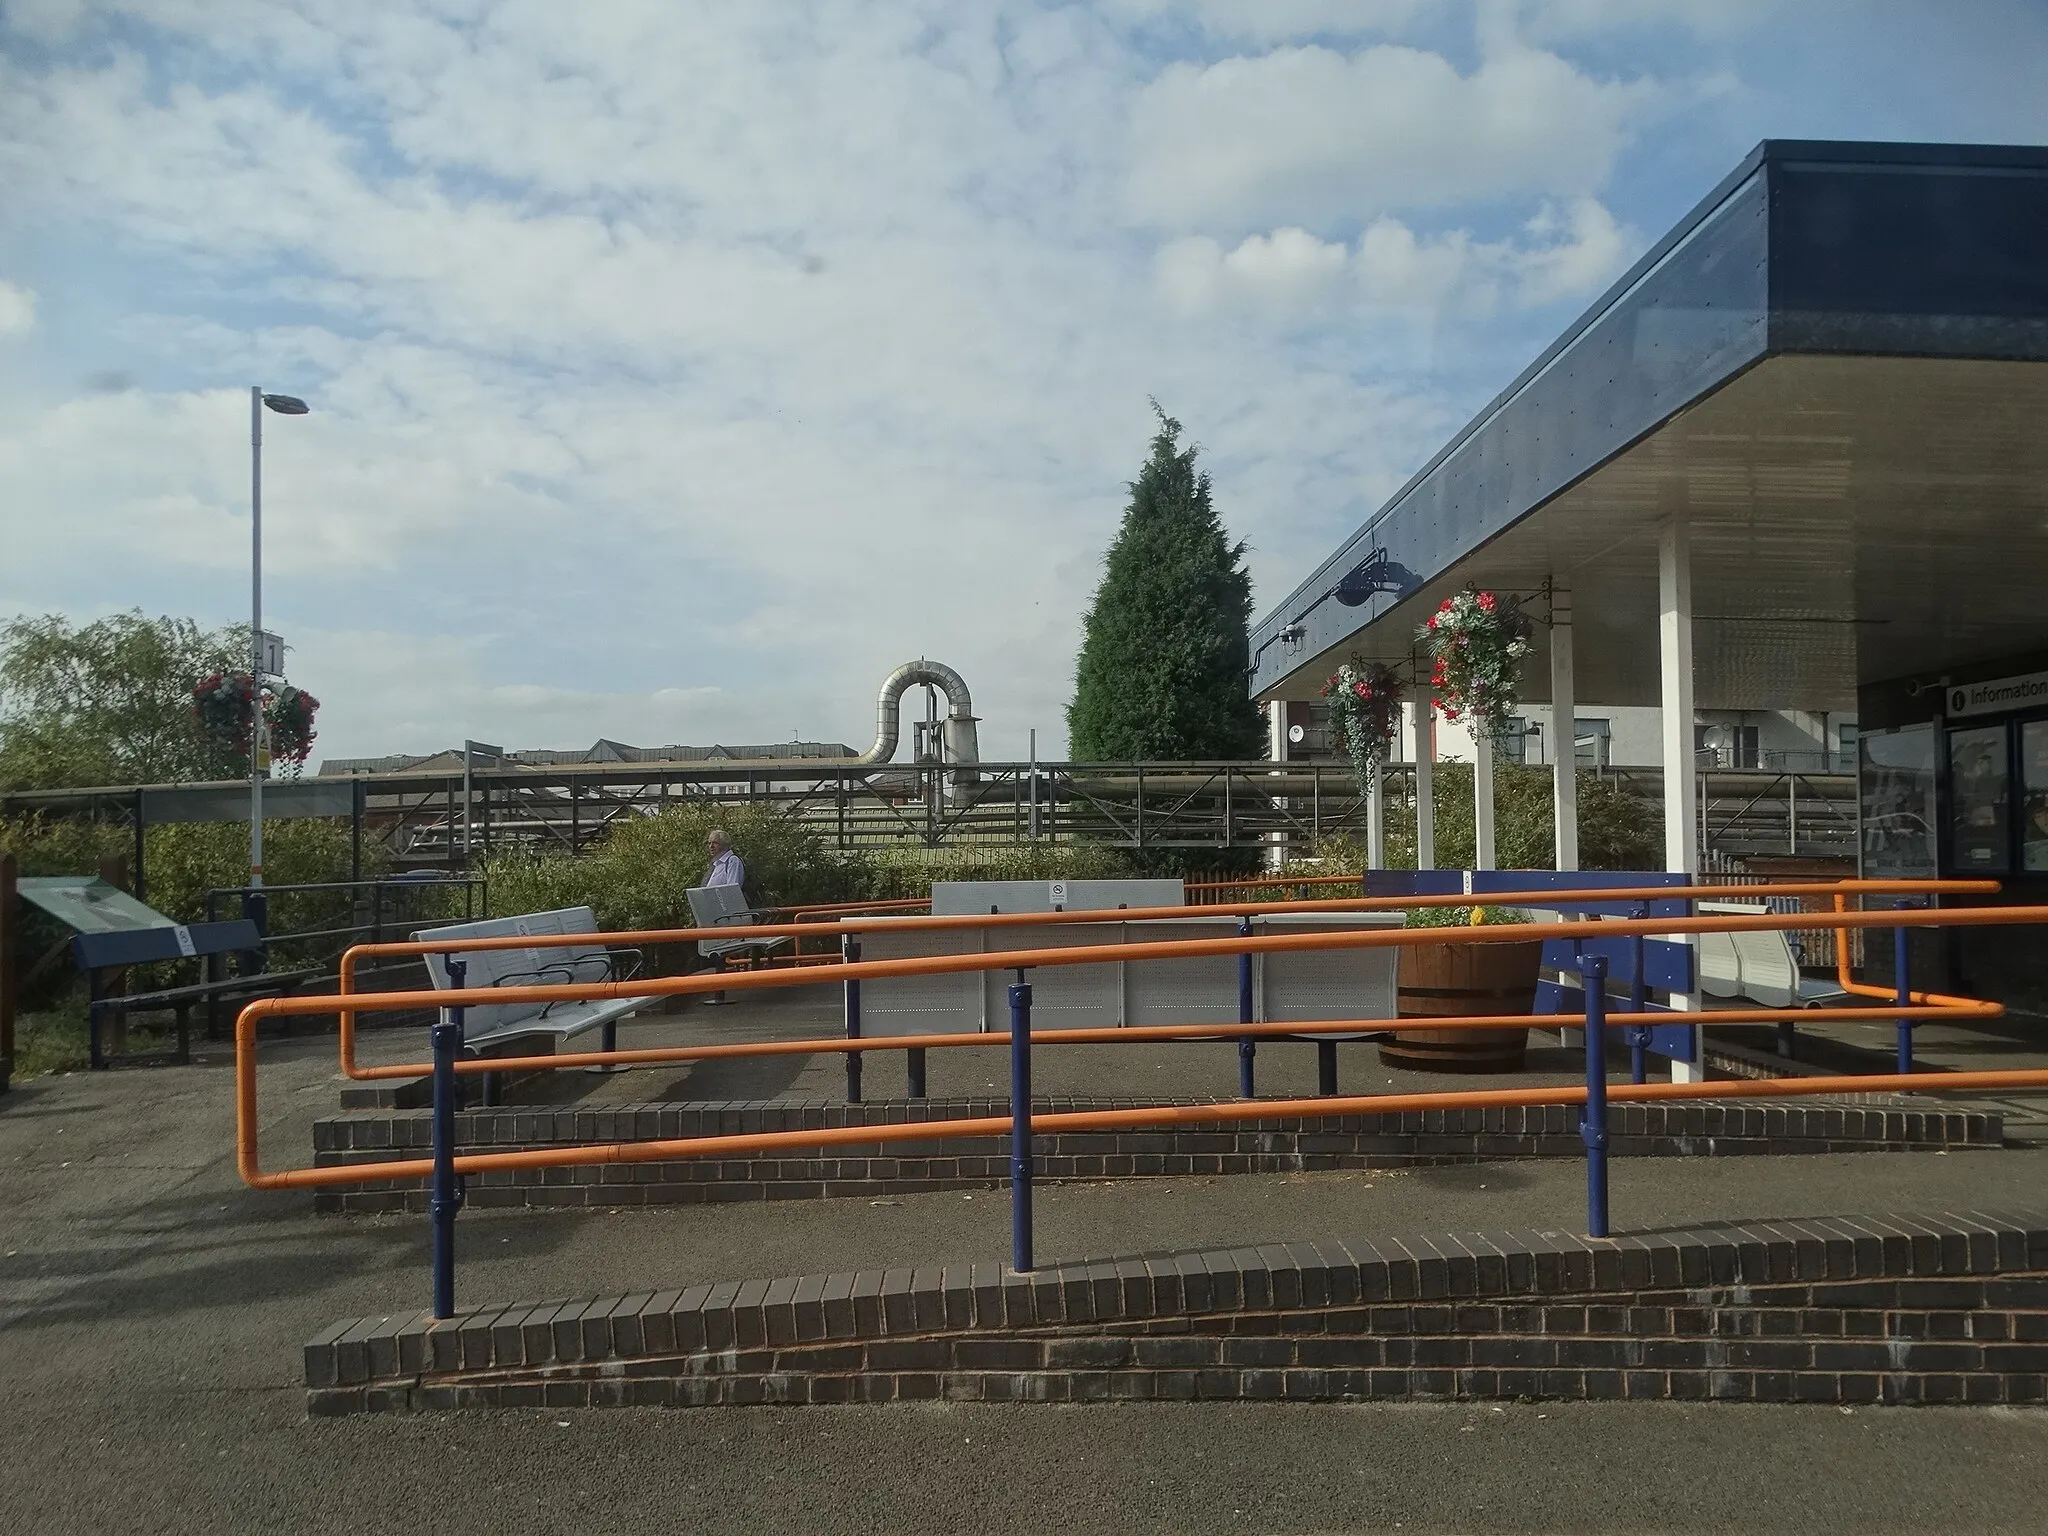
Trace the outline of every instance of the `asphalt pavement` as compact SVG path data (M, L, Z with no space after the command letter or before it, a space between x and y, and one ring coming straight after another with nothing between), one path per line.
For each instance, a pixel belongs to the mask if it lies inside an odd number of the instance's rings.
M312 1217L306 1196L247 1191L233 1173L231 1077L216 1064L72 1076L30 1082L0 1099L0 1521L9 1531L402 1531L1173 1530L2035 1530L2048 1503L2048 1414L2007 1410L1807 1409L1708 1404L892 1406L860 1409L517 1412L311 1420L305 1415L298 1346L336 1318L422 1305L428 1284L424 1219ZM466 1212L458 1227L462 1301L593 1295L692 1280L1001 1256L1009 1213L1000 1190L838 1201L608 1212L511 1210ZM1584 1217L1581 1168L1557 1163L1051 1187L1039 1194L1039 1248L1046 1261L1350 1233L1577 1227ZM1776 1216L2042 1204L2048 1151L1624 1161L1615 1168L1614 1218L1621 1231ZM307 1038L265 1051L264 1154L277 1167L308 1162L310 1121L337 1102L331 1042ZM648 1097L620 1078L591 1078L584 1091Z

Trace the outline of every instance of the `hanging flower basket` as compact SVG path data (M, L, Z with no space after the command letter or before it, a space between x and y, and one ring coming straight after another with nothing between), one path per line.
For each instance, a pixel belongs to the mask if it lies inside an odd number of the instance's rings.
M249 751L252 687L252 680L248 674L215 673L199 681L193 687L193 708L200 732L212 742L236 755L246 757Z
M317 735L314 727L319 701L307 691L285 683L274 693L265 695L265 715L272 761L289 764L294 774L306 762Z
M1521 661L1530 653L1533 624L1516 599L1469 588L1444 601L1417 634L1432 659L1431 683L1436 706L1450 722L1463 720L1475 732L1496 742L1506 734L1517 707Z
M252 681L248 674L218 672L198 681L193 688L193 712L202 735L225 751L246 760L251 751ZM317 735L314 726L319 700L304 690L285 683L277 691L265 690L261 694L271 762L288 764L294 772L307 760Z
M1399 726L1402 686L1393 670L1381 664L1345 662L1325 684L1321 695L1329 701L1329 721L1349 760L1361 792L1369 789L1372 774L1387 761Z

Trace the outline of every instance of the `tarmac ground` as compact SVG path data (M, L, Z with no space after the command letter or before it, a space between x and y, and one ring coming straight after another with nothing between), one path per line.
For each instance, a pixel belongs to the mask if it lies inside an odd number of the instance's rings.
M231 1079L220 1051L198 1065L40 1078L0 1099L0 1525L11 1531L1029 1530L1779 1531L2039 1530L2048 1500L2048 1414L2015 1410L1802 1408L1706 1404L893 1406L882 1408L541 1411L308 1419L298 1347L336 1318L424 1304L428 1225L420 1217L313 1217L306 1196L248 1191L233 1171ZM1008 1201L992 1190L867 1199L625 1211L474 1210L458 1223L459 1300L591 1295L683 1281L1001 1256ZM1383 1172L1182 1179L1044 1187L1038 1197L1038 1246L1045 1261L1360 1232L1582 1228L1583 1168L1562 1160ZM1623 1162L1614 1167L1614 1222L1623 1231L1741 1219L2042 1204L2048 1149ZM622 1099L833 1096L843 1087L838 1061L790 1059L767 1069L717 1065L608 1076L560 1073L545 1093ZM1234 1082L1233 1048L1046 1052L1044 1092L1228 1093ZM311 1121L338 1102L332 1039L300 1038L264 1048L263 1153L273 1167L307 1163ZM621 1042L808 1032L832 1013L816 996L777 1011L736 1007L657 1018ZM1298 1045L1260 1051L1262 1093L1311 1087L1314 1052ZM957 1052L932 1064L934 1093L988 1091ZM1346 1091L1393 1077L1356 1045L1343 1058ZM898 1092L900 1064L870 1070L871 1092ZM1568 1077L1568 1057L1534 1057L1541 1076ZM375 1040L370 1053L406 1054L421 1040Z

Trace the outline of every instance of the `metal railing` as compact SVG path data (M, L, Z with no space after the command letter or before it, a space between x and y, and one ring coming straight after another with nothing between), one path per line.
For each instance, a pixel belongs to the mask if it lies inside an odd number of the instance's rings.
M620 822L680 804L749 805L799 820L836 850L1084 842L1124 849L1224 849L1310 843L1325 835L1363 833L1367 810L1347 763L1297 760L1133 763L984 763L964 796L945 792L959 765L796 762L770 765L634 764L490 768L471 774L410 772L303 781L277 789L279 815L347 819L358 870L367 845L402 866L457 868L466 858L520 850L575 854L600 844ZM246 803L246 784L198 784L0 792L0 815L101 816L137 826L232 818ZM1829 806L1854 797L1854 776L1799 771L1800 839L1816 850L1841 840ZM1720 806L1740 805L1754 793L1760 770L1702 770L1702 796ZM1747 814L1755 824L1710 833L1743 843L1778 845L1774 805L1761 803ZM1597 773L1654 799L1662 779L1655 768L1600 768ZM1391 764L1382 775L1389 801L1412 802L1412 764Z
M1606 1049L1612 1027L1637 1037L1672 1012L1615 1010L1606 996L1606 957L1581 953L1584 1012L1543 1016L1548 1025L1582 1025L1586 1044L1585 1086L1338 1097L1332 1077L1315 1099L1250 1100L1221 1104L1033 1114L1030 1094L1032 1045L1219 1039L1308 1038L1334 1049L1334 1036L1398 1031L1399 1018L1273 1024L1251 1022L1248 988L1241 986L1241 1017L1235 1024L1141 1026L1032 1032L1030 968L1235 955L1243 976L1256 953L1510 941L1498 928L1383 929L1124 943L843 963L803 975L780 972L560 986L463 988L461 950L539 944L589 944L593 935L375 946L388 952L446 952L454 989L436 993L264 999L246 1006L237 1022L237 1169L252 1188L284 1189L428 1179L434 1233L434 1315L448 1318L454 1310L453 1226L464 1174L1006 1135L1011 1139L1012 1268L1032 1269L1032 1139L1061 1131L1110 1131L1274 1118L1514 1105L1580 1104L1588 1171L1588 1228L1592 1236L1607 1235L1607 1102L2048 1087L2048 1070L1918 1073L1911 1069L1911 1030L1927 1020L1997 1017L1999 1004L1911 990L1906 966L1908 930L1918 927L2041 924L2048 909L2033 907L1849 911L1848 896L1995 892L1992 882L1862 882L1838 890L1831 925L1844 931L1890 928L1895 934L1895 986L1888 991L1841 977L1852 994L1877 1000L1870 1007L1720 1009L1679 1015L1693 1025L1828 1020L1892 1025L1899 1035L1898 1073L1849 1077L1653 1084L1644 1081L1637 1051L1631 1084L1609 1085ZM516 1152L456 1153L453 1119L460 1076L479 1072L657 1064L719 1057L975 1048L1006 1045L1011 1055L1011 1115L805 1131L621 1142ZM1008 1032L860 1038L855 1013L845 1038L572 1053L527 1058L459 1059L462 1015L470 1005L672 996L836 979L852 990L874 978L1015 970ZM257 1025L265 1016L336 1011L341 1006L343 1063L351 1076L432 1075L433 1155L367 1164L264 1171L257 1142ZM1643 940L1709 932L1784 931L1791 919L1769 913L1517 924L1511 939ZM440 1006L431 1062L364 1069L351 1061L353 1012ZM1609 890L1488 894L1488 905L1626 902L1632 893ZM1440 905L1470 897L1415 897L1266 905L1295 910ZM1531 1022L1519 1015L1429 1019L1430 1029L1484 1029ZM1086 915L986 914L978 926L1023 927ZM1712 889L1655 887L1643 897L1661 899ZM959 926L963 919L898 919L932 927ZM1119 909L1118 921L1147 914ZM1185 907L1148 911L1185 916Z

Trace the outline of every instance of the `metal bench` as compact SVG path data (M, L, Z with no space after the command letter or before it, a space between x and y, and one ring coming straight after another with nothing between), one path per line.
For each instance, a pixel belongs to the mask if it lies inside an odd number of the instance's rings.
M1834 981L1804 977L1787 934L1781 930L1698 934L1699 985L1702 992L1715 997L1746 1000L1768 1008L1809 1008L1838 1005L1851 999ZM1696 905L1700 913L1763 915L1773 910L1765 904L1703 901ZM1796 1036L1792 1022L1779 1024L1779 1054L1791 1057Z
M771 920L758 910L749 907L741 887L730 884L687 889L687 895L695 927L703 929L761 924ZM698 954L722 971L731 958L743 956L755 962L790 945L788 936L747 938L703 939L697 941Z
M446 990L454 986L448 966L451 957L464 963L464 989L627 981L638 974L642 954L636 949L613 950L594 943L582 945L484 949L429 954L424 958L435 990ZM466 1007L463 1020L463 1050L474 1057L511 1053L538 1039L557 1043L594 1029L603 1029L602 1049L616 1049L616 1023L647 1006L649 999L632 998L545 1003L524 1002ZM593 909L577 907L414 931L410 937L421 944L447 940L595 934L598 930ZM485 1075L484 1102L496 1102L498 1085L494 1073Z

